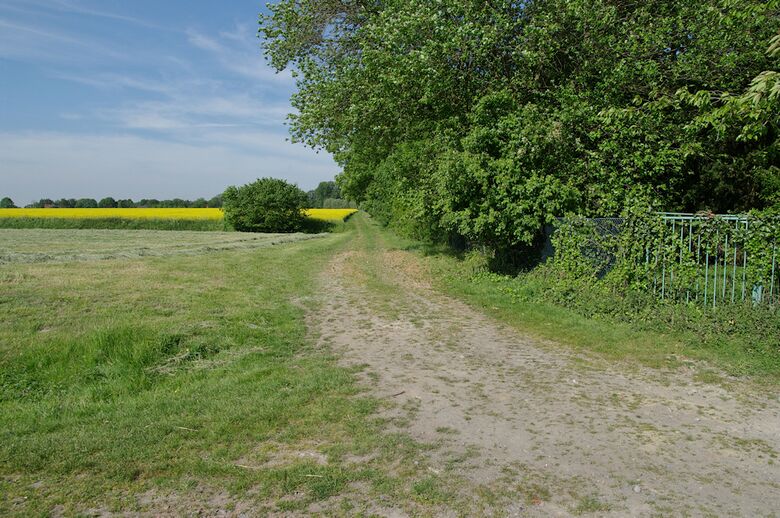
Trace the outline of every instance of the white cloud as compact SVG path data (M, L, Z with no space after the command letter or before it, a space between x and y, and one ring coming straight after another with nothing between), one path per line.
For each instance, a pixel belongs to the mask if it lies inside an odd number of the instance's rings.
M285 131L284 121L291 108L288 103L271 103L259 101L244 94L228 96L186 96L178 95L162 101L142 101L127 103L120 107L102 110L98 115L105 120L112 121L120 127L145 130L177 130L210 127L253 126L274 127L281 132Z
M99 17L154 29L159 28L142 20L86 7L74 0L0 0L0 56L35 64L49 76L82 85L86 100L61 106L50 114L59 126L107 128L103 134L81 134L44 131L20 132L10 128L0 129L0 196L10 195L19 204L43 197L196 197L217 194L230 184L241 184L263 176L283 177L308 189L334 176L338 169L330 156L287 142L286 116L292 109L287 99L293 85L289 72L279 75L265 62L251 24L236 25L229 31L206 33L201 31L166 29L166 46L156 53L146 47L128 53L118 40L99 33L82 32L65 22L81 16ZM97 92L94 100L86 97Z

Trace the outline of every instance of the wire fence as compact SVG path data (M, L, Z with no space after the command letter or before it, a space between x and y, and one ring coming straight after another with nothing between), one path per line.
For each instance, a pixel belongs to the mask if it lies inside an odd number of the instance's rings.
M628 258L644 282L640 283L661 299L692 303L714 308L722 304L749 303L755 305L780 305L780 224L777 219L765 220L745 215L724 215L677 213L658 213L649 227L629 226L623 218L587 218L587 231L583 232L578 254L598 278L606 276L620 260Z

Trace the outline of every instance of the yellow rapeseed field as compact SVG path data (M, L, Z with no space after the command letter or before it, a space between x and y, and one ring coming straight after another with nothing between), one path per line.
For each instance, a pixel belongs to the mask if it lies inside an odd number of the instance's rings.
M313 219L328 221L342 221L357 211L356 209L306 209L306 216Z
M213 208L87 208L80 209L72 208L33 208L23 209L0 209L0 218L83 219L144 219L167 220L223 220L223 213L221 209ZM355 209L306 209L306 214L309 218L327 221L342 221L357 210Z
M211 208L198 209L190 208L70 208L37 208L23 209L0 209L0 218L28 218L81 219L145 219L168 220L220 220L224 217L221 209Z

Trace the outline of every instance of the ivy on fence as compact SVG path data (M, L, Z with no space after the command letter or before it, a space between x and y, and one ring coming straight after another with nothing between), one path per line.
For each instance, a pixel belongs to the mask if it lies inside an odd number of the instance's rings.
M561 275L562 282L592 282L600 288L624 295L633 292L652 293L660 299L711 306L719 304L749 302L756 304L777 305L780 300L780 266L778 262L778 246L780 242L780 213L776 211L752 212L743 216L722 216L711 214L662 214L651 211L646 205L636 204L626 209L620 218L587 218L572 216L559 220L552 238L555 253L553 266Z

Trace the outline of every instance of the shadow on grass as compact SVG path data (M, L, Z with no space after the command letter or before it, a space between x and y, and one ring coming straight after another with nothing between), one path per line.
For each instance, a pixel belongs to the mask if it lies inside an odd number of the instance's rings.
M335 231L342 222L333 222L306 218L300 231L309 234L315 234Z

